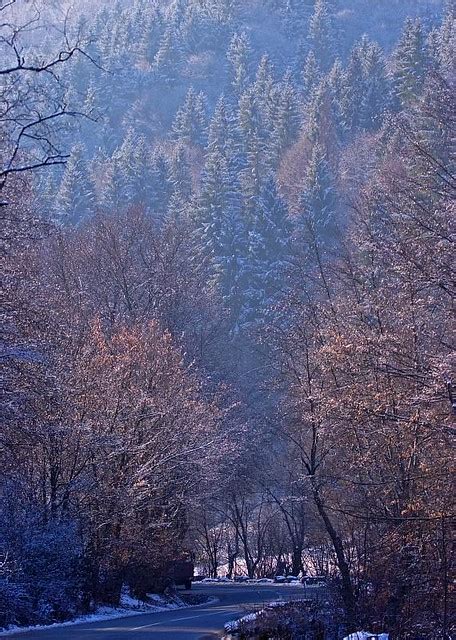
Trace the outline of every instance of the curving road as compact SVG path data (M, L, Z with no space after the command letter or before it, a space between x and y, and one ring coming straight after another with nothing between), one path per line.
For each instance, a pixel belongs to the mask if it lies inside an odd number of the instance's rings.
M176 640L214 640L219 638L225 623L238 617L270 601L304 598L306 594L303 587L284 586L271 584L260 585L224 584L195 584L192 589L197 593L217 598L219 602L190 608L123 618L107 621L16 634L5 636L10 640Z

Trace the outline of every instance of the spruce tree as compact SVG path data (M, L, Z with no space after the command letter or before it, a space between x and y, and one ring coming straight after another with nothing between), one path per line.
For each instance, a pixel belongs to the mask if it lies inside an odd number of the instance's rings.
M306 230L310 230L315 240L324 244L328 244L333 240L336 220L336 194L335 183L332 170L327 159L327 153L319 144L315 144L313 149L311 158L307 169L301 201L301 223Z
M271 313L271 309L286 287L286 272L289 265L290 253L291 225L286 204L278 192L275 180L272 173L266 181L260 197L254 223L250 235L250 266L249 273L250 279L247 294L250 310L249 318L261 321L262 314L266 312Z
M171 187L172 197L182 202L189 202L192 195L192 180L187 158L186 150L183 145L179 145L172 154L169 163L169 175L168 179Z
M362 123L363 127L369 130L378 129L382 124L384 115L391 104L391 84L386 67L386 63L382 49L377 43L372 43L367 52L363 63L365 79L364 86L365 86L363 100L363 118Z
M241 154L239 146L239 133L234 114L222 95L217 104L209 126L208 136L207 155L214 153L218 153L222 154L228 164L230 170L234 176L239 173L242 163Z
M269 109L271 97L274 87L275 82L274 77L274 71L273 66L268 55L264 55L261 59L256 73L254 85L254 92L258 103L262 111L263 118L267 119L269 115Z
M338 140L343 141L346 133L346 129L343 110L346 91L346 78L341 59L337 57L328 75L325 83L330 99L332 119L336 134Z
M206 99L203 93L196 93L194 89L190 88L188 92L184 103L177 113L172 128L173 137L182 142L189 144L195 144L203 146L206 141L207 120L206 107Z
M172 185L170 177L170 171L169 164L164 154L161 150L156 150L153 155L149 172L149 182L148 189L150 210L157 219L161 219L165 216L169 203L170 198L172 194Z
M418 98L421 94L424 84L425 77L430 65L425 34L420 20L407 19L400 40L394 55L394 73L393 75L396 95L401 105L406 106Z
M327 71L332 65L337 52L334 49L335 36L332 11L330 3L326 0L316 0L314 11L309 24L309 30L308 34L309 44L314 53L319 66L323 71Z
M169 25L167 28L160 42L159 48L154 58L152 67L157 78L167 84L173 83L177 77L181 66L182 56L179 33L173 25Z
M365 87L364 83L365 79L363 59L363 51L365 44L365 40L357 45L352 49L345 74L345 93L342 104L342 108L344 123L347 130L351 132L356 132L360 127L363 117L362 112L364 107Z
M260 107L257 100L254 89L250 88L241 97L239 105L239 126L243 155L243 165L241 180L244 213L247 225L251 224L253 216L262 185L262 179L267 168L266 147L266 141L268 137L268 132L263 123Z
M89 177L89 170L85 158L85 149L83 145L79 144L73 147L70 157L66 165L62 180L57 195L55 203L55 211L54 216L56 220L62 224L66 224L77 225L94 211L94 198L93 189Z
M301 124L301 119L298 106L298 101L295 89L290 82L284 82L277 86L274 92L273 106L270 117L271 139L269 145L270 164L273 168L277 167L283 153L296 140Z
M201 191L195 215L196 240L203 258L211 265L212 281L219 291L230 314L232 331L238 331L244 303L244 294L246 283L247 247L247 231L241 213L238 187L234 178L231 174L227 160L219 150L213 148L207 159L202 178Z
M248 84L250 79L251 57L251 49L249 40L246 32L233 35L227 54L227 58L231 66L231 71L232 85L236 94L239 95L244 91Z
M302 80L304 96L306 100L310 100L313 92L320 82L321 76L321 72L314 51L311 49L306 58L304 68L302 74Z

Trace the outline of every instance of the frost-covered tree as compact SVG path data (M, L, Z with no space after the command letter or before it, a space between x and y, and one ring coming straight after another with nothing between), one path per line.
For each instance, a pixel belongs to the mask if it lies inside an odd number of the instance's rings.
M257 100L262 110L263 118L267 120L269 113L271 98L275 83L274 74L274 68L268 55L264 55L261 59L256 74L254 84L254 92Z
M402 106L408 105L414 100L419 97L423 89L426 73L429 67L429 53L427 49L426 37L423 26L420 20L407 19L399 43L394 54L394 69L393 76L395 87L395 92Z
M208 143L206 151L206 158L208 158L214 153L222 155L227 163L230 174L237 183L239 175L244 163L239 136L238 124L235 115L223 96L222 95L217 104L213 116L210 122L208 136Z
M251 67L251 58L252 52L249 38L245 32L241 32L234 35L230 43L227 54L227 58L230 65L230 70L232 85L236 94L241 94L245 89L250 79Z
M284 0L286 2L280 3L280 10L286 33L290 39L295 37L305 31L312 13L313 7L313 0Z
M328 0L316 0L314 11L309 23L309 29L308 36L309 44L315 55L318 65L323 71L327 71L333 63L335 56L337 52L335 48L335 34L333 21L332 8Z
M170 198L172 194L172 183L170 177L170 170L169 163L164 153L157 149L153 155L150 168L148 189L149 197L149 206L155 217L161 219L165 214L167 210Z
M169 180L172 190L172 195L174 199L178 198L182 202L188 202L192 195L192 180L188 162L186 150L183 145L179 145L172 154L169 163Z
M236 181L222 152L215 148L209 153L202 177L201 191L195 214L196 242L203 257L209 261L213 283L220 293L225 305L230 312L230 321L232 330L238 330L244 304L244 297L246 285L248 243L247 230L242 215L240 199Z
M305 100L309 100L314 90L319 83L321 78L321 74L315 53L311 49L306 58L304 68L302 72L302 81Z
M55 201L54 218L62 224L68 224L77 225L85 218L94 212L94 197L92 185L89 178L89 169L85 157L85 149L83 145L79 144L72 148L70 157L66 165L65 169Z
M336 219L337 196L333 172L328 161L326 152L319 144L315 144L307 170L301 200L301 217L299 224L306 234L310 231L312 238L319 243L324 244L333 240L333 235Z
M290 255L291 225L286 204L278 192L275 178L271 175L266 181L258 202L258 206L249 239L250 249L250 255L249 288L247 293L252 309L251 317L258 319L265 313L273 313L272 306L276 303L287 288L286 279L286 272L289 265Z
M253 213L257 205L257 199L260 194L263 179L267 168L265 155L268 133L263 121L260 107L254 89L250 88L241 97L239 104L239 127L244 165L242 171L241 182L245 213L247 224L251 224Z
M276 86L271 97L270 116L270 140L268 146L269 161L272 167L276 168L283 154L291 145L296 140L301 124L301 117L298 106L298 100L296 92L290 81L285 81Z
M365 89L363 100L363 104L362 123L363 127L369 130L376 129L381 126L384 114L391 105L391 81L387 70L385 56L380 46L376 43L372 43L367 51L363 61L365 79L364 83Z
M156 77L167 84L174 82L178 75L182 60L182 53L180 40L180 36L176 28L172 24L167 28L161 39L158 50L155 54L152 67L155 73Z
M206 104L206 98L202 92L196 93L194 89L190 88L182 106L177 113L172 128L173 136L178 140L190 144L204 145L206 138L207 123Z
M363 120L363 116L365 93L365 84L364 57L369 45L366 37L352 49L345 74L345 94L343 100L343 114L345 127L350 131L354 132L359 129Z

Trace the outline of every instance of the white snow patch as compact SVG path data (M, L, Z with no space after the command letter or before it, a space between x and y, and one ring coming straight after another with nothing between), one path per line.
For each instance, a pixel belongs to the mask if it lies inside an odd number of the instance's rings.
M351 634L343 639L346 640L367 640L370 638L377 640L389 640L389 634L384 633L378 634L374 634L369 632L363 631L359 631Z
M229 633L236 631L239 629L242 623L252 622L256 620L260 612L256 613L252 613L245 616L237 620L229 622L225 624L225 631Z

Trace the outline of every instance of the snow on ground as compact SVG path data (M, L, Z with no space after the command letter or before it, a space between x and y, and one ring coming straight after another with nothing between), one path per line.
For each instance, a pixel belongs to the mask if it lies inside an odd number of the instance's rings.
M374 638L377 640L389 640L389 634L379 634L377 635L369 632L363 631L359 631L351 634L343 639L346 640L367 640L370 638Z
M183 608L191 608L201 606L201 604L190 605L177 596L170 598L165 598L157 594L148 594L148 598L155 604L149 604L131 597L128 592L124 592L121 597L121 602L119 607L112 607L104 606L100 607L93 613L80 616L70 621L45 625L40 625L25 627L10 626L8 629L0 630L0 637L10 635L14 633L22 633L28 631L35 631L76 625L84 623L89 623L140 615L163 612ZM211 602L216 602L217 598L212 598L203 604L207 604Z
M265 609L252 613L246 615L236 620L226 623L224 627L227 633L232 633L238 630L241 624L255 621L260 615L264 613ZM280 600L271 602L267 605L267 609L276 608L284 606L290 603L289 602Z
M242 623L252 622L255 621L260 612L256 613L252 613L242 617L238 620L229 622L225 624L225 632L231 633L237 631Z

